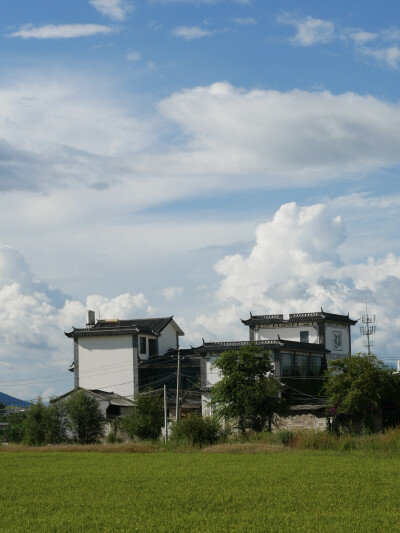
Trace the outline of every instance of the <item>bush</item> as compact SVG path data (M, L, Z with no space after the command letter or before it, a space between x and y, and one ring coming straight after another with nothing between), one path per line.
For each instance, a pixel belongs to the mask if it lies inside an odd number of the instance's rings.
M10 423L7 428L6 435L7 441L11 443L17 443L15 444L21 443L24 437L25 433L25 426L23 422L19 422L21 423Z
M146 440L150 440L154 441L159 439L164 421L163 408L163 399L160 394L150 390L144 393L135 397L134 406L130 413L121 419L121 428L131 439Z
M188 415L180 421L173 424L171 430L171 440L185 445L198 446L211 445L217 443L223 432L218 419L214 417L203 417L195 413Z
M68 438L68 434L67 430L68 426L68 416L65 403L61 401L56 403L52 403L47 409L46 438L46 443L57 444L67 442Z
M288 430L281 430L273 434L273 439L275 443L285 445L283 446L288 446L292 438L292 432Z
M44 444L46 440L47 420L47 407L43 404L40 395L35 403L32 402L24 422L25 428L25 434L23 440L25 444L38 446Z
M97 401L93 396L88 394L85 390L81 389L74 392L65 403L69 419L69 427L73 432L77 441L81 444L89 444L98 442L104 436L105 426L105 419Z

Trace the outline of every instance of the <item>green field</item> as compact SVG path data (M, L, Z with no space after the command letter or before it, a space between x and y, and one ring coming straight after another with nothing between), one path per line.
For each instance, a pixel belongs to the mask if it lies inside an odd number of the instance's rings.
M359 452L321 452L288 450L278 453L244 454L170 453L124 454L38 452L0 453L0 532L73 532L77 531L116 532L134 531L203 532L230 531L331 532L400 531L400 456Z

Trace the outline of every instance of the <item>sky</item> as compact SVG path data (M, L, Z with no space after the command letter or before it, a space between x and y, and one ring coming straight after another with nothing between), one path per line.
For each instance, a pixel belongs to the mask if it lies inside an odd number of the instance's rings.
M25 399L62 394L73 387L73 377L67 369L73 359L73 344L63 333L85 324L85 309L94 309L97 318L134 318L172 315L185 332L181 346L197 346L204 340L247 340L248 332L239 320L257 314L327 311L361 318L368 301L368 313L376 316L375 354L392 365L400 356L400 249L399 226L400 196L400 3L363 1L334 2L278 0L38 0L2 0L0 8L0 391ZM363 351L358 325L352 328L352 352Z

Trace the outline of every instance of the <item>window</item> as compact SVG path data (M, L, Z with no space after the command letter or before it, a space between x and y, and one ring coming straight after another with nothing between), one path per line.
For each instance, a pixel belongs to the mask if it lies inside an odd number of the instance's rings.
M311 376L319 376L321 375L323 371L322 364L322 358L318 356L311 356L310 361L310 372Z
M296 370L295 375L303 377L306 377L308 374L308 356L306 355L297 355L296 358Z
M291 376L292 374L292 355L290 354L285 354L283 353L281 357L281 375L284 376Z
M300 331L300 342L307 343L309 343L309 332L307 331Z
M157 355L157 343L156 339L149 339L149 354L150 356L154 356Z
M147 353L146 338L147 337L140 337L140 354L145 354Z

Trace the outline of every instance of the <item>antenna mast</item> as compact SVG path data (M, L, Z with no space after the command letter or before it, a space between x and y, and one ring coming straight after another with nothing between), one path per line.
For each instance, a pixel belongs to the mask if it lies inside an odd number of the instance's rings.
M360 328L360 332L363 337L362 341L362 345L367 348L368 354L371 355L371 346L375 346L375 340L374 336L376 331L375 321L376 319L376 315L368 316L368 299L366 299L366 313L360 318L363 324Z

